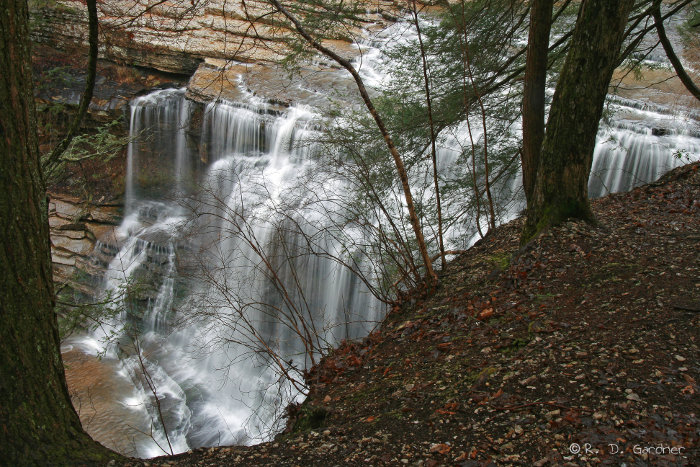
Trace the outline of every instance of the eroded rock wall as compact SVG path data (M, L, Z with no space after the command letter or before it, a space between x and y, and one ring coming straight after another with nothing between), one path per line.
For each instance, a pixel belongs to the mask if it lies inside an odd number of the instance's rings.
M105 0L98 3L100 26L101 54L105 58L133 65L147 67L167 72L191 75L205 59L210 59L248 63L274 63L285 57L289 51L285 38L285 31L274 26L269 18L269 5L258 0L237 1L211 0L192 2L141 0ZM38 11L33 32L35 40L57 46L68 43L84 43L86 39L87 17L85 6L80 0L60 0L56 6ZM392 16L400 3L394 0L368 0L366 21L368 25ZM337 40L336 47L347 48L349 44ZM355 33L349 30L348 40Z
M117 205L98 205L86 203L77 198L55 195L50 195L49 210L49 220L51 236L52 257L54 269L54 278L57 283L66 284L75 290L88 294L92 293L93 277L101 277L111 257L116 253L114 242L114 232L121 221L121 208Z

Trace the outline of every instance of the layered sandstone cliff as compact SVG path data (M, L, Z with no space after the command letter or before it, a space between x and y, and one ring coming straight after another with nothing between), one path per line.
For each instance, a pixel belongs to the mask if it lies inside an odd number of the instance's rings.
M214 0L185 2L145 0L106 0L98 3L100 27L100 56L118 63L155 69L161 71L192 76L190 87L193 100L208 101L219 97L236 99L243 75L250 87L259 87L260 91L272 100L290 101L290 97L278 92L280 87L290 87L286 80L275 77L268 87L272 74L283 75L276 65L290 53L289 32L275 25L270 15L270 6L259 0L238 1ZM60 0L57 6L37 11L33 35L35 40L59 48L67 44L86 44L87 16L85 5L79 0ZM393 18L401 3L394 0L368 0L366 13L357 21L361 28L349 29L342 40L329 41L325 44L349 59L358 54L354 42L363 36L364 32ZM310 69L308 74L318 75L319 69Z

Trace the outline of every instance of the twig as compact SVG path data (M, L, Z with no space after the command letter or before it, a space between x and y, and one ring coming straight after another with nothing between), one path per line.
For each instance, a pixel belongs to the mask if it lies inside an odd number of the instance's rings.
M574 408L565 406L551 402L546 402L534 402L518 405L499 407L492 407L493 409L502 411L511 410L518 410L529 407L539 405L544 405L558 408L566 410L571 410ZM584 409L578 409L583 410Z

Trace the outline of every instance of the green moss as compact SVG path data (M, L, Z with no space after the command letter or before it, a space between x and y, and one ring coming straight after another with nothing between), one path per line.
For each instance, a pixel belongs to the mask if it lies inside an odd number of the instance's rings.
M510 355L517 352L517 351L526 346L527 346L531 339L529 338L515 338L510 344L499 349L500 352L504 355Z
M482 379L485 379L496 373L498 370L494 367L487 367L478 371L474 371L468 372L465 376L465 382L470 386Z
M498 270L503 270L507 269L510 265L512 257L511 253L499 253L501 254L496 254L489 256L488 261L494 265L494 267L500 269Z
M535 238L544 231L550 228L561 224L570 219L580 219L590 223L595 223L595 219L590 208L589 200L580 200L569 198L549 202L541 211L539 216L535 216L532 220L533 214L529 213L521 237L521 246Z
M296 420L292 431L296 433L319 429L323 426L325 420L329 413L327 409L323 407L310 405L305 405L302 409Z

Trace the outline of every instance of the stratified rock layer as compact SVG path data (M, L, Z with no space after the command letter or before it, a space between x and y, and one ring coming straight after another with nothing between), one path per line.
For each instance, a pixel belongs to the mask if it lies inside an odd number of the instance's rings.
M269 15L270 7L264 2L253 0L245 1L246 11L242 9L243 3L220 0L193 2L173 2L106 0L98 3L101 34L101 54L104 58L173 73L191 75L205 58L244 63L275 63L288 55L289 49L285 39L289 37L289 32L273 25ZM35 40L55 45L86 43L87 16L84 4L79 0L61 0L57 7L45 8L38 13L33 33ZM392 17L399 3L392 0L376 0L368 3L366 22L367 26ZM362 35L361 31L348 31L348 42L334 41L326 44L340 51L350 51L350 37Z
M55 281L69 285L75 290L91 293L90 278L94 276L101 276L108 261L117 251L109 246L114 243L114 232L121 220L120 207L113 205L97 205L85 203L76 198L52 195L49 204L49 221L51 232L51 247Z

